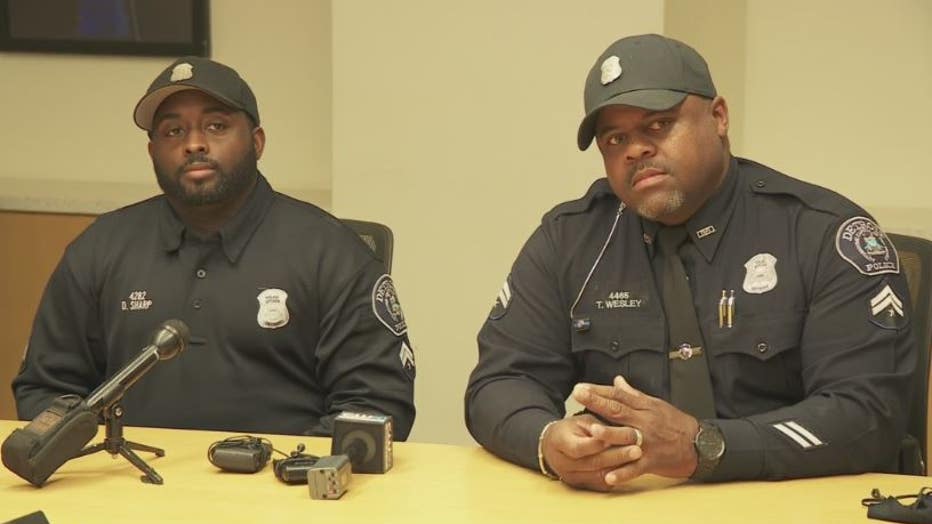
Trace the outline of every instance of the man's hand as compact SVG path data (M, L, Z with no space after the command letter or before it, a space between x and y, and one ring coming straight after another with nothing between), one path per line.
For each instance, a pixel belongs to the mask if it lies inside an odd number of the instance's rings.
M679 410L663 400L647 395L631 387L622 377L617 376L613 386L589 384L578 384L573 393L574 399L599 417L611 424L639 429L643 435L642 449L643 453L639 460L619 461L615 467L605 471L603 482L610 488L632 480L646 473L675 478L689 478L697 467L697 458L693 442L698 430L698 421L693 417ZM618 428L592 423L590 427L589 436L596 441L605 442L610 440L611 430Z
M631 428L609 427L598 421L596 417L587 414L568 418L555 422L547 429L542 442L541 450L546 464L565 483L574 487L602 491L609 491L613 486L606 483L606 474L641 458L641 448L635 445L637 437L636 432Z

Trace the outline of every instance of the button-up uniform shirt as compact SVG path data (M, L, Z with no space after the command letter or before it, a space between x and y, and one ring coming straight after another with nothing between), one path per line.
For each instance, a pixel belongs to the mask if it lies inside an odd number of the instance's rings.
M747 160L734 159L718 192L685 224L691 239L682 250L709 364L717 417L713 421L725 435L726 453L710 480L784 478L887 469L893 464L905 430L917 360L909 322L909 295L893 246L862 209L833 192L794 179ZM670 400L670 340L651 264L657 226L623 207L604 179L595 182L584 198L563 204L548 213L521 251L479 335L479 361L470 378L466 396L466 424L479 443L508 460L536 470L538 437L545 423L564 416L564 400L578 381L610 385L617 374L646 394ZM734 292L729 326L727 302Z

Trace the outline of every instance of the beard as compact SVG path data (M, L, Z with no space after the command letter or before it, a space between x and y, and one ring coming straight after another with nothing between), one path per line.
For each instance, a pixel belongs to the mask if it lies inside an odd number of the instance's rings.
M199 206L215 204L227 201L241 194L249 188L257 175L257 154L254 147L250 147L229 171L225 171L214 161L202 154L196 154L189 157L185 164L173 171L160 164L154 157L153 164L159 186L167 196L185 205L192 206ZM216 176L210 180L192 184L183 183L184 169L193 163L203 163L207 164L216 171Z
M660 218L674 213L680 209L685 202L685 193L679 189L675 189L671 191L652 195L637 204L635 211L639 215L653 221L659 221Z
M634 209L637 214L652 221L656 221L665 216L675 213L684 205L686 198L685 192L677 187L670 190L653 192L634 205ZM666 162L654 161L641 162L631 168L627 174L626 179L631 182L636 172L649 168L658 169L671 176L675 176L673 170Z

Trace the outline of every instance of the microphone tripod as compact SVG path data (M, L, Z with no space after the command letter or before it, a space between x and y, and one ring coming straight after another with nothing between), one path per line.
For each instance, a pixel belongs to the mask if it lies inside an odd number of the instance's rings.
M105 437L104 441L87 447L76 454L73 458L89 455L101 451L105 451L109 453L115 458L117 454L121 455L145 474L140 477L142 482L159 485L163 484L163 478L149 465L132 450L154 453L158 457L162 457L166 454L163 449L126 440L123 435L123 424L122 419L124 412L122 405L118 402L104 408L102 412L105 422Z

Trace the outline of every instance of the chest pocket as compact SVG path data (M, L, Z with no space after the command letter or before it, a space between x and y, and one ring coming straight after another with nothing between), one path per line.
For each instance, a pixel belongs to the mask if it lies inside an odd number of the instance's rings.
M742 412L743 399L758 399L764 403L773 402L775 406L802 399L800 340L805 318L802 310L769 314L761 313L737 317L733 328L720 328L716 325L707 336L710 340L706 341L712 355L711 370L717 388L725 393L724 397L732 399L736 402L736 413Z
M584 314L577 314L577 318L589 318L589 329L579 331L573 330L571 338L572 352L580 373L581 381L599 384L611 384L616 375L622 375L635 387L651 395L662 395L666 371L664 359L666 355L663 346L665 339L665 328L662 318L653 314L627 311L607 310L599 310Z

